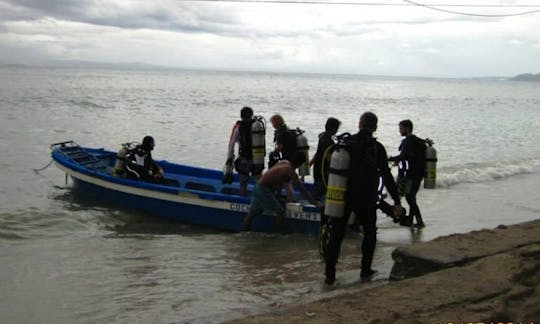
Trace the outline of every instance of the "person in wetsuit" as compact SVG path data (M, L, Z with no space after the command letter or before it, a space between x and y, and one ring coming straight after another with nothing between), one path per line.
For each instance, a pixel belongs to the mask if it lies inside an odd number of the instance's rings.
M314 191L315 196L321 196L326 194L326 187L327 187L330 165L330 157L332 152L328 149L336 144L333 137L337 132L341 122L335 118L331 117L327 119L325 126L325 131L319 134L317 150L315 154L308 164L313 165Z
M145 136L143 139L142 144L138 145L127 154L125 169L127 178L137 180L141 180L154 183L162 183L164 174L162 168L152 159L151 152L155 145L153 137L149 136Z
M339 257L341 244L345 234L350 214L354 212L357 220L363 229L362 256L360 277L364 280L369 278L376 272L371 268L376 242L376 212L379 199L379 180L382 176L383 182L397 207L401 205L394 180L389 168L386 148L371 135L377 130L377 116L371 112L366 112L360 117L358 133L351 136L349 143L350 163L347 186L345 194L345 207L344 216L339 218L330 217L326 219L329 235L321 236L321 246L323 246L323 256L325 263L325 284L332 285L335 281L336 267Z
M250 174L257 180L261 176L264 166L264 164L260 166L253 165L252 140L252 124L254 121L253 116L254 114L252 108L248 107L243 107L240 112L241 120L237 121L231 133L228 148L228 158L226 163L233 163L235 157L234 152L235 144L238 144L238 157L234 163L235 164L235 168L239 174L240 186L240 195L247 196L247 186Z
M266 171L255 185L250 205L250 210L244 219L241 229L243 231L247 231L251 229L251 225L255 217L262 214L276 216L276 226L278 230L281 230L285 209L278 197L284 184L289 188L289 183L292 183L298 187L303 195L310 203L319 207L321 206L305 188L295 171L296 168L304 162L306 158L305 153L301 152L297 152L292 161L282 160L276 163L273 167ZM289 196L292 193L288 192Z
M399 167L397 182L400 188L402 188L402 193L405 197L410 209L409 216L411 220L410 226L413 226L412 219L416 218L416 226L420 228L425 227L416 198L418 192L425 173L425 145L424 141L413 134L413 124L411 120L402 120L399 124L399 129L400 135L404 137L399 147L400 152L399 156L391 157L389 161L394 161Z
M274 137L275 149L269 154L269 168L271 168L277 161L282 160L286 160L291 161L294 157L296 150L296 137L286 124L282 116L278 114L274 114L270 119L270 121L275 130Z

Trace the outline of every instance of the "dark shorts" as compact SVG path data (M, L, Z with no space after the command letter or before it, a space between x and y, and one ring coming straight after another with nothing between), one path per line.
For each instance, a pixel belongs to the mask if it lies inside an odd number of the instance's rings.
M264 165L254 165L251 159L241 158L242 157L235 159L234 165L235 169L238 173L240 182L244 184L248 182L250 174L255 177L261 175L264 167Z
M285 210L278 200L275 196L273 191L269 188L256 184L254 188L250 206L251 211L257 214L273 215L282 214Z

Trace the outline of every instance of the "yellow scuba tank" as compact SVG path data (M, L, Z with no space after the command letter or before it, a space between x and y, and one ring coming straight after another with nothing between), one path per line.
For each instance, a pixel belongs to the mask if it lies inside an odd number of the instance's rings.
M296 147L297 151L305 152L306 160L302 165L300 165L298 169L300 177L301 176L305 176L310 175L309 158L309 149L308 140L306 136L304 135L305 131L301 130L298 127L295 132L296 132Z
M346 133L338 137L338 147L332 154L330 160L330 167L328 181L324 214L327 216L335 218L340 218L344 216L345 200L345 194L348 180L347 175L350 165L350 154L343 144L343 138L345 134L349 135L351 134Z
M251 125L251 130L252 152L252 162L255 169L261 172L264 168L264 158L266 154L265 147L265 119L261 116L255 116L253 121Z
M424 188L431 189L436 188L436 177L437 151L433 146L434 142L430 139L426 139L426 142L428 145L425 152L425 171L424 184Z

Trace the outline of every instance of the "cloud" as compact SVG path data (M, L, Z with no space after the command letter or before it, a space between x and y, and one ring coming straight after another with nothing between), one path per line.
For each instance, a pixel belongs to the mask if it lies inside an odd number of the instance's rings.
M527 63L532 71L540 70L540 63L535 58L539 53L540 35L535 32L540 26L537 16L483 19L432 12L422 8L390 8L322 5L182 2L173 0L137 1L71 0L0 0L0 60L25 60L33 57L112 62L140 62L181 67L203 67L207 68L287 70L305 72L327 72L373 74L442 75L467 75L498 74L493 70L512 71L512 65L521 71ZM520 62L513 62L512 56L519 58ZM18 56L12 53L32 53Z
M210 6L204 3L188 5L182 2L170 1L127 1L93 1L83 0L79 1L59 0L8 0L0 3L3 10L1 16L4 21L33 21L48 18L59 20L78 22L96 25L132 29L150 29L191 32L232 33L231 27L237 20L234 14L219 10L218 6Z

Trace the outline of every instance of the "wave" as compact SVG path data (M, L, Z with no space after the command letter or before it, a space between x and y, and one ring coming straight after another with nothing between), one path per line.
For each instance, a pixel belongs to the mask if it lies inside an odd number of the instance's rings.
M532 173L540 171L540 159L527 159L527 160L491 163L473 163L456 166L439 170L437 177L437 187L447 187L461 183L471 183L491 181L510 177L518 175Z
M69 100L69 103L83 108L88 108L107 109L113 109L114 107L115 106L109 105L100 104L88 99L79 100L75 100L71 99L73 100Z

